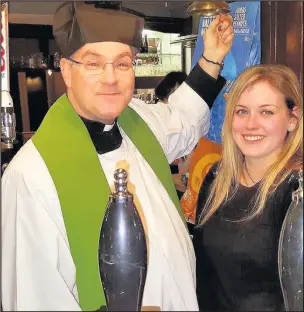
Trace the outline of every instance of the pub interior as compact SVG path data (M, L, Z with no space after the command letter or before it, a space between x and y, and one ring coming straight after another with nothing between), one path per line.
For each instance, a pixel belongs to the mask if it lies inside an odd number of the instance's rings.
M220 132L224 116L223 107L228 99L230 86L242 70L258 64L279 64L287 66L294 71L300 84L301 92L303 98L304 82L304 1L157 1L122 0L124 1L85 1L85 5L103 9L117 7L126 12L142 17L145 21L142 37L141 47L136 56L134 67L135 75L135 85L133 97L142 101L147 105L156 105L160 100L155 93L155 89L168 73L175 72L182 72L188 75L198 60L199 48L202 44L199 31L204 27L203 17L208 24L213 20L217 13L226 9L232 14L235 38L234 45L238 44L231 59L226 57L222 74L227 79L226 91L218 97L213 108L211 127L207 135L201 138L195 150L170 164L173 181L178 192L181 207L191 238L195 230L196 217L195 213L199 190L209 170L222 156ZM63 2L57 1L12 1L6 7L7 20L5 25L2 15L2 29L7 26L8 38L3 38L3 30L1 30L1 48L3 52L3 41L7 40L8 55L4 57L7 65L8 89L4 90L2 82L1 109L1 177L11 161L25 143L32 138L49 110L59 97L67 91L60 69L60 60L62 56L57 47L52 30L53 16L56 10ZM9 91L12 100L15 122L11 125L14 129L5 132L6 122L3 117L6 98L4 92ZM294 253L293 257L303 257L303 222L299 225L301 238L302 254ZM8 144L7 138L9 131L13 137L12 145ZM3 56L1 51L1 75L3 81ZM160 310L154 307L142 307L143 310ZM303 264L298 274L303 278ZM301 194L297 200L303 206ZM301 288L302 295L296 298L303 298L303 282ZM232 74L236 67L239 72ZM300 181L298 190L302 190ZM134 217L134 224L139 221ZM251 46L245 46L249 41ZM117 178L117 183L123 183ZM286 311L286 298L284 297ZM107 226L111 229L112 224Z

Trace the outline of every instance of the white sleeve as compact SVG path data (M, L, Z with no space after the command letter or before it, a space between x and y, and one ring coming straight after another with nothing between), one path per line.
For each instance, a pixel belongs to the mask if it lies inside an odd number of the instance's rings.
M81 311L73 292L73 287L68 280L64 278L60 272L61 262L59 258L64 241L60 232L45 208L48 203L46 194L37 186L41 181L32 181L28 174L24 174L11 170L9 166L2 179L2 275L2 303L4 311L60 311Z
M139 100L133 100L132 102L137 105L131 105L141 116L144 119L158 139L165 153L169 163L180 157L191 153L201 136L206 135L209 129L210 121L210 111L208 106L202 98L190 87L184 81L169 98L169 104L160 103L154 104L141 104Z

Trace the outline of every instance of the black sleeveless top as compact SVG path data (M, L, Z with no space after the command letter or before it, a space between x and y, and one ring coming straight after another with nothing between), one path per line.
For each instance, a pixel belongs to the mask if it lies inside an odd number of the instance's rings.
M277 189L274 194L266 203L266 207L260 216L246 223L232 222L248 215L248 211L251 201L257 193L258 183L252 187L239 186L237 193L227 202L220 207L216 212L203 226L196 228L193 239L196 256L197 282L197 293L200 311L283 311L284 307L278 272L278 245L280 232L284 218L292 199L292 192L298 188L297 173L292 173L287 178ZM213 165L201 187L198 200L197 213L197 219L207 199L208 192L215 175L217 165Z

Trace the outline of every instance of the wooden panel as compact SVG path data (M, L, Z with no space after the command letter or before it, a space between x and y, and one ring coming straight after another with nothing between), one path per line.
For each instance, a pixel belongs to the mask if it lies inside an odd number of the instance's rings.
M304 20L303 18L304 10L304 3L297 1L291 1L285 9L284 14L289 18L286 18L287 23L286 40L286 55L284 56L286 60L286 64L292 68L297 74L300 80L302 86L302 90L304 90L303 72L304 66L303 60L304 56L303 40L304 32L303 24Z
M18 82L20 98L21 113L22 123L22 132L30 132L30 120L29 115L28 96L26 73L24 72L19 72L18 75Z
M66 92L66 86L63 79L62 75L60 71L56 72L54 71L50 76L46 70L46 80L47 90L48 106L50 107L60 96Z
M53 99L54 89L54 79L53 74L55 73L52 73L52 75L49 75L46 71L46 81L47 95L48 107L50 108L53 103L54 103Z
M304 8L303 1L263 1L261 4L261 45L262 49L261 53L262 59L262 63L269 64L282 64L288 66L295 71L300 81L301 86L303 91L303 69L303 59L304 55L303 40L304 33L303 22Z

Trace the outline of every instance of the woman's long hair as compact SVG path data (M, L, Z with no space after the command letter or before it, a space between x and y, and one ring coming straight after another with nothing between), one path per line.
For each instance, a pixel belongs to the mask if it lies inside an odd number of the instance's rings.
M245 70L237 79L232 88L227 101L225 118L222 131L222 141L223 149L222 158L218 167L216 176L211 187L210 193L202 213L199 223L204 224L214 213L222 203L230 199L235 193L239 185L238 180L242 172L244 157L234 140L232 134L232 123L236 105L242 93L248 88L259 82L267 82L273 87L285 96L286 104L289 108L291 113L290 103L298 108L298 121L295 130L286 134L284 145L278 158L273 165L269 168L261 182L259 188L256 198L249 215L238 221L248 221L257 216L262 212L267 199L285 179L293 169L302 168L303 160L303 98L298 80L294 72L286 66L280 65L258 65Z

